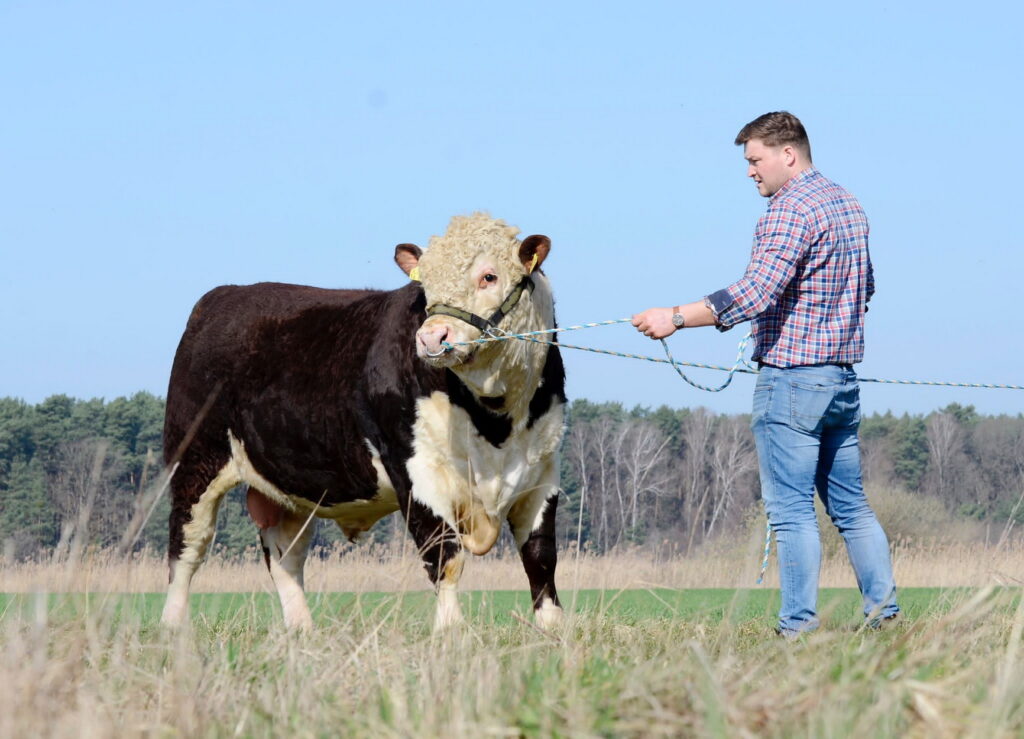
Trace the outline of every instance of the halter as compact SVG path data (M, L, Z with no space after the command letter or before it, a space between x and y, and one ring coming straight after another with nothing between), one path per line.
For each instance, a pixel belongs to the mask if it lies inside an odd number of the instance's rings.
M438 304L427 310L427 315L445 315L457 318L470 324L486 334L497 327L507 314L514 308L521 298L524 291L532 293L535 287L531 274L526 274L512 290L499 307L487 319L462 309L443 304Z

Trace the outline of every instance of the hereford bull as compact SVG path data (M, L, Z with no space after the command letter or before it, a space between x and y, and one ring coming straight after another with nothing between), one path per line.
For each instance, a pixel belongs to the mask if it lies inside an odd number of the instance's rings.
M247 507L258 528L265 560L279 594L287 626L305 628L312 624L303 588L303 567L312 533L311 516L334 519L350 539L392 512L401 510L438 594L435 629L462 619L455 594L466 551L479 555L490 551L507 519L525 567L539 625L557 624L562 614L554 583L556 560L554 529L565 396L563 364L556 346L522 340L465 345L493 327L516 333L554 327L552 288L540 267L549 253L550 239L535 234L519 242L517 229L483 214L453 218L444 237L432 237L425 253L410 243L395 247L395 262L415 281L394 291L345 291L272 283L214 288L195 305L175 356L168 391L163 449L172 471L169 546L170 583L162 621L173 626L186 619L189 585L213 538L218 507L225 493L239 484L248 484Z

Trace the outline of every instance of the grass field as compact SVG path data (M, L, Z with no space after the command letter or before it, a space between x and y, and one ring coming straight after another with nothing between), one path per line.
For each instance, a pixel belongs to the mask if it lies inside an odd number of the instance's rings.
M430 592L310 592L316 631L303 635L283 633L276 597L267 592L226 592L230 582L217 582L192 597L192 628L170 635L156 625L164 595L109 586L106 592L10 592L0 597L0 736L545 736L951 736L1018 737L1024 735L1024 610L1019 583L950 588L901 588L900 600L908 618L893 629L875 633L859 628L859 595L852 588L825 588L821 595L822 630L793 644L773 635L778 594L776 588L697 588L569 589L570 567L561 593L569 615L565 627L549 634L532 627L526 591L478 590L461 595L466 623L448 634L432 636L433 596ZM604 576L623 579L636 563L604 560ZM78 566L96 585L109 559ZM25 569L0 570L1 585L20 581ZM998 573L1015 564L1004 562L989 562ZM707 561L708 573L730 568Z
M580 619L601 618L632 626L662 620L684 620L710 627L725 624L770 630L779 607L779 591L714 589L679 590L658 589L609 591L603 590L568 591L562 594L565 606ZM0 612L4 619L35 620L40 609L45 607L47 624L60 626L101 614L107 621L135 623L143 631L156 628L164 601L163 593L112 594L75 593L71 594L0 594ZM312 593L309 600L315 623L327 627L339 621L399 625L417 630L430 628L433 621L435 598L431 592L402 593ZM192 621L216 632L222 624L246 619L246 627L271 633L280 628L282 618L277 596L269 593L200 593L191 598ZM531 618L531 602L527 591L471 591L460 595L464 615L474 628L506 627ZM908 619L945 614L977 590L968 588L913 588L900 590L900 605ZM854 589L822 588L819 603L826 629L856 631L863 621L860 594Z

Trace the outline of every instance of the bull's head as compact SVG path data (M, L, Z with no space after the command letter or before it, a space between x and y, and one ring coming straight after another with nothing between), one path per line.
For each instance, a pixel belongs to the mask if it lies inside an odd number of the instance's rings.
M444 237L432 237L426 253L411 243L396 246L395 260L405 273L421 282L425 293L427 318L417 333L416 344L418 356L437 367L454 367L473 361L474 345L459 344L479 339L490 327L512 332L528 329L521 317L529 310L521 305L529 302L534 286L535 273L549 253L551 241L546 236L534 235L520 241L516 238L518 229L481 213L453 218Z

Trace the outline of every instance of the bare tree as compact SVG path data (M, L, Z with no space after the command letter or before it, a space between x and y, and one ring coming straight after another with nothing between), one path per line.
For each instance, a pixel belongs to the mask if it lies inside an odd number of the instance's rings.
M929 471L934 492L944 500L949 500L957 462L963 462L958 457L963 457L963 432L960 425L952 414L945 412L931 414L926 421L926 428L929 451Z
M61 537L54 554L59 557L66 555L73 561L92 538L105 545L116 541L121 530L131 517L132 510L131 493L120 490L119 479L123 473L123 463L111 452L109 440L101 439L89 439L64 443L58 448L56 470L49 482L49 497L57 510L61 523Z
M688 530L685 552L689 553L694 545L697 532L702 529L702 524L711 491L710 477L709 473L712 441L715 417L703 408L699 408L686 418L682 425L683 455L683 483L679 492L683 500L684 524Z
M587 427L582 423L574 423L568 435L566 444L568 460L579 482L580 503L575 539L578 552L582 546L582 532L584 512L588 503L588 490L589 476Z
M635 536L639 534L648 511L656 496L663 495L669 488L668 451L669 437L652 423L642 420L632 419L623 423L619 429L617 449L617 478L620 488L625 494L620 510L621 529L617 540L621 540L623 534L630 532Z
M614 494L616 423L608 414L603 414L592 420L574 422L569 438L569 461L579 478L584 498L580 505L587 505L591 523L590 540L600 551L610 547L614 517L614 505L611 498Z
M627 535L637 536L644 528L655 497L671 489L667 435L650 422L634 418L620 419L608 413L594 419L574 422L567 439L567 458L579 483L581 498L580 520L577 526L577 534L581 531L584 506L591 520L590 541L601 551L606 551L621 543Z
M876 482L884 484L890 482L893 476L893 461L888 452L887 439L883 437L866 438L862 436L859 441L862 471L865 482Z
M753 483L751 472L757 469L757 459L752 437L745 420L732 417L722 417L719 422L711 456L711 464L713 475L714 498L711 515L703 532L706 537L712 535L716 524L733 509L738 490L745 484L752 493Z

